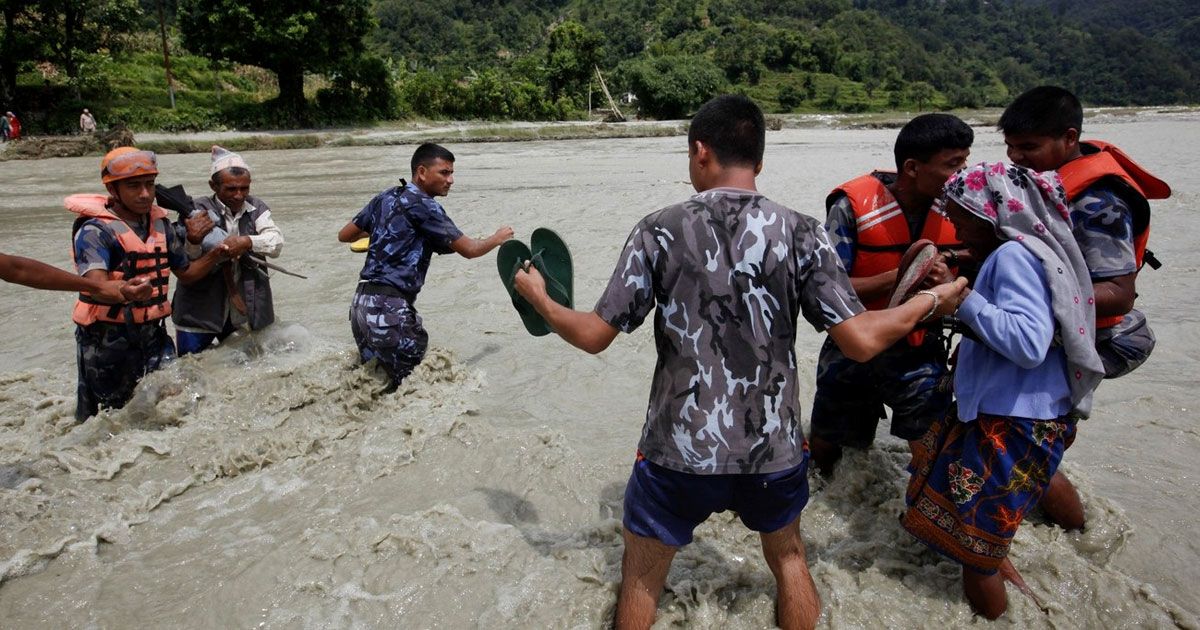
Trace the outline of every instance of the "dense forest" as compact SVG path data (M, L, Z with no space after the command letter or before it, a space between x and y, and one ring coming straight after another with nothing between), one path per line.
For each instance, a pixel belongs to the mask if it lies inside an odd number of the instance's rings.
M627 98L627 113L660 118L684 117L711 95L728 90L747 93L772 112L863 111L1003 106L1021 90L1046 82L1072 88L1089 106L1200 103L1200 4L1191 0L683 0L444 0L436 4L401 0L25 0L0 0L0 102L50 132L71 129L80 107L90 105L105 122L164 129L314 125L399 118L568 119L586 116L590 107L606 107L597 70L614 96ZM172 60L171 95L164 68L163 39Z

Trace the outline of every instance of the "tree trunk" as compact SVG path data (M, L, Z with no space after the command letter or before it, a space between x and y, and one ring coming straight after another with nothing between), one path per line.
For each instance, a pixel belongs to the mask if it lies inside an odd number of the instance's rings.
M0 45L0 102L7 108L12 108L15 97L18 60L14 56L14 27L17 10L17 2L4 2L3 7L5 31L3 41Z
M305 102L303 90L303 68L296 65L286 65L276 69L280 92L278 97L281 104L295 110L303 110Z

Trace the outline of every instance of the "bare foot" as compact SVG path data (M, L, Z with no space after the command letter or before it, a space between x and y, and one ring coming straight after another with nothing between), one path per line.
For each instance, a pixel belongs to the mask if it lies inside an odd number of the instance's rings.
M1043 602L1039 599L1025 582L1022 577L1008 558L1005 558L999 568L1000 575L1007 581L1011 583L1021 592L1030 598L1039 609L1048 614L1049 610Z

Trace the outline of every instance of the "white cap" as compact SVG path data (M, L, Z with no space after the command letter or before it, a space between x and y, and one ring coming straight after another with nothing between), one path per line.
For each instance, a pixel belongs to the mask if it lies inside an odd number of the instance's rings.
M211 165L210 176L228 168L235 167L240 167L249 170L248 166L241 156L217 145L212 145L212 161Z

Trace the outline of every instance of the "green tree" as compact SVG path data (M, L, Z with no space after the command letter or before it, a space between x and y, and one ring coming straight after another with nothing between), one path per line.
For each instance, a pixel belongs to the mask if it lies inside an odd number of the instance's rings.
M781 86L778 92L777 99L781 109L786 112L791 112L803 102L804 96L795 86L789 83Z
M623 63L618 69L619 81L637 96L642 112L661 119L683 118L695 110L708 99L720 93L726 86L722 71L707 58L700 56L676 55L637 59Z
M600 57L603 39L599 33L587 29L579 22L568 20L550 31L547 46L546 68L551 98L555 100L565 95L575 100L588 89L593 70Z
M288 2L266 2L250 0L179 0L180 25L188 48L214 59L228 60L262 67L276 73L280 89L279 100L286 108L298 109L304 106L303 79L305 72L323 72L335 69L341 64L354 59L363 51L363 39L372 26L369 0L292 0Z
M924 110L927 103L931 103L936 94L934 87L928 83L923 81L919 81L913 83L908 86L908 94L910 99L915 102L919 110Z
M140 12L137 0L42 0L35 2L16 2L9 0L5 8L5 47L12 46L37 60L49 61L62 69L74 89L76 98L79 97L80 62L87 55L103 49L111 50L119 47L119 38L134 29L138 23ZM10 36L14 38L12 44L8 41ZM6 66L13 61L5 61Z

